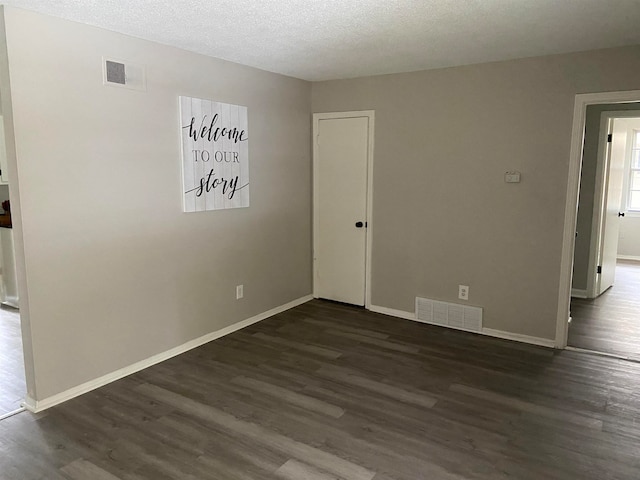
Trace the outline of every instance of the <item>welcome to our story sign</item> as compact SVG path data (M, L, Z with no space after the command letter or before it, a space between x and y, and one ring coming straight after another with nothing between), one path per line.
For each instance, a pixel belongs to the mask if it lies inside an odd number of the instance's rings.
M247 107L196 98L180 96L183 173L184 211L189 212L244 207L249 207L249 173Z

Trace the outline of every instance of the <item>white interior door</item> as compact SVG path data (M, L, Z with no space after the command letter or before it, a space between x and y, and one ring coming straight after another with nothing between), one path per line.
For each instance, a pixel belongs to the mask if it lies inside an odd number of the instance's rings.
M605 164L606 169L603 216L601 233L600 270L597 281L597 294L600 295L614 284L619 232L619 214L621 210L622 193L624 177L625 154L627 142L627 130L623 119L610 119L614 126L608 129L612 135L608 154L608 160Z
M365 306L366 290L368 173L370 116L352 116L340 118L325 118L331 114L316 114L314 124L316 145L314 151L314 297Z

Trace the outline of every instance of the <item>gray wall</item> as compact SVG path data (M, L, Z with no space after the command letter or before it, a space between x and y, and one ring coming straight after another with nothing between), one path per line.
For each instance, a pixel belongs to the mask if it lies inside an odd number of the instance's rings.
M640 260L640 217L627 214L620 222L620 230L618 248L618 255L626 257L634 257L634 260Z
M3 107L11 103L16 147L9 160L12 198L19 207L19 230L24 234L25 269L19 272L23 290L28 286L28 304L22 309L32 370L29 395L40 400L311 293L310 87L308 83L87 26L7 7L5 12L9 75L2 83ZM191 214L182 214L179 94L248 106L249 113L251 201L249 208ZM102 86L102 55L146 66L147 92ZM244 300L235 301L235 285L244 284Z
M372 304L412 312L416 295L457 302L458 284L470 285L469 303L484 307L485 327L514 333L550 339L555 336L563 227L574 98L579 93L640 89L640 46L401 74L312 84L313 112L374 109L376 113L375 156L373 187ZM521 184L504 184L503 174L510 169L523 172Z
M601 114L606 111L640 110L640 103L631 103L627 104L614 104L592 105L587 107L582 167L580 185L580 192L576 232L578 232L575 244L573 276L572 288L586 290L588 282L588 273L589 253L592 240L591 236L596 174L598 155L598 144L600 133Z

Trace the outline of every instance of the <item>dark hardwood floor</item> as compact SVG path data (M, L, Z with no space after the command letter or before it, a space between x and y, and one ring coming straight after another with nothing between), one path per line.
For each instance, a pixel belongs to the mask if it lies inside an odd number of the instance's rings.
M552 350L398 319L328 302L312 301L39 414L23 413L0 422L0 477L4 480L132 480L197 479L384 480L543 479L547 480L640 479L640 364L574 352Z
M16 309L2 306L0 310L0 416L4 414L18 409L25 396L26 389L24 371L22 344L19 313Z
M619 355L640 360L640 262L626 261L617 261L615 284L598 298L594 299L585 299L571 298L571 311L572 321L569 328L568 345L575 347Z

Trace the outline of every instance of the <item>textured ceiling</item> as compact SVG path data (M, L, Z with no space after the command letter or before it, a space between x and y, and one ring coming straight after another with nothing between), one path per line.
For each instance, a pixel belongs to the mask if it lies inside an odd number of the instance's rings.
M309 80L321 80L410 71L618 46L640 44L640 0L2 0L6 4L105 28L111 30L278 73Z

